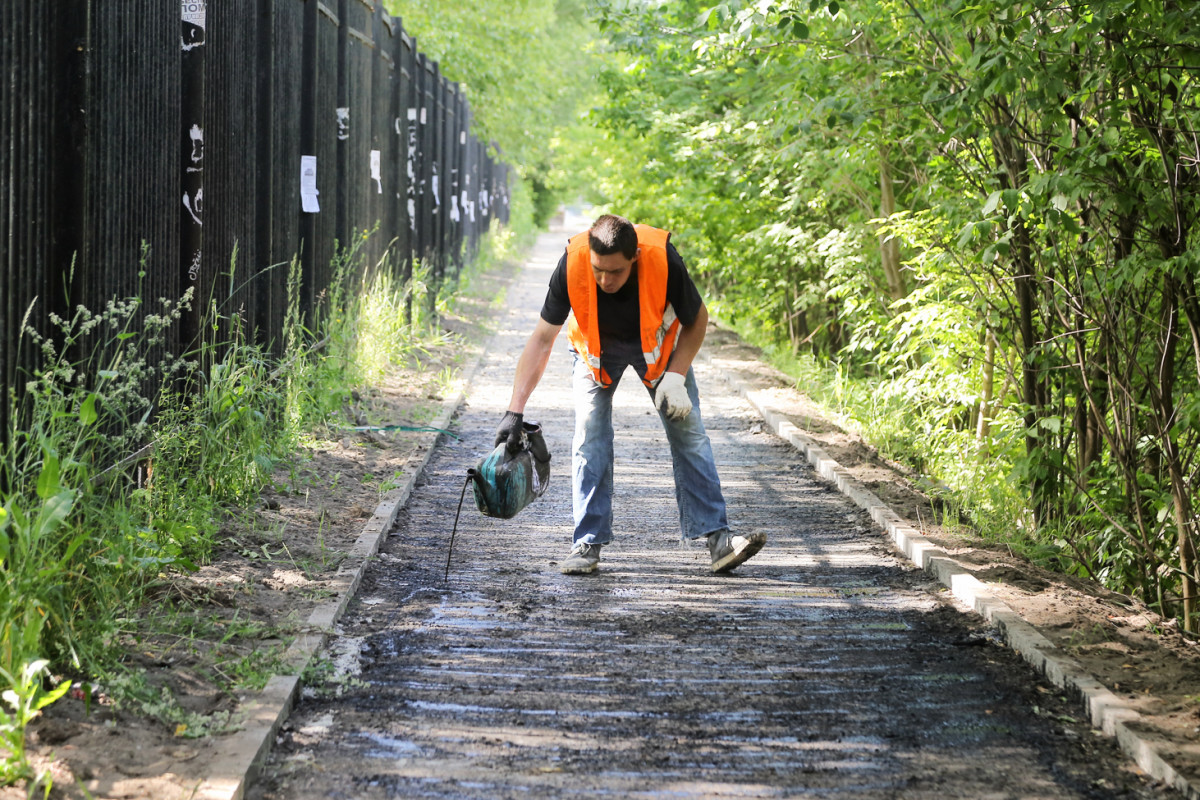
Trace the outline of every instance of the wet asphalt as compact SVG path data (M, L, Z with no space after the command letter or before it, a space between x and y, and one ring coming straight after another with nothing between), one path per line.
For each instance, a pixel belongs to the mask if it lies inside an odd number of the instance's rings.
M1003 646L979 617L959 611L927 575L896 556L867 516L816 475L793 448L764 429L754 411L706 368L697 367L703 410L734 527L768 533L762 553L727 576L709 572L707 550L681 543L667 444L648 396L631 371L625 375L616 404L616 542L603 550L600 570L591 576L562 576L556 565L571 549L570 450L573 425L565 335L561 338L525 417L542 423L553 458L549 491L512 521L484 518L467 498L457 532L449 581L443 579L448 543L466 470L487 453L508 399L516 361L566 237L544 236L508 295L506 313L455 424L456 439L444 437L323 657L248 797L254 800L326 798L781 798L1054 798L1171 797L1142 780L1111 742L1090 731L1078 709Z

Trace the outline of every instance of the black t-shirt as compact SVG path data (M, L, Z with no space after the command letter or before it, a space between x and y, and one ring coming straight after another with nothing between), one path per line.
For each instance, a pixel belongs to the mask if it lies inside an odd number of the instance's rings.
M635 262L628 281L617 292L609 294L597 289L597 313L602 349L606 349L607 343L637 345L636 352L640 352L640 311L638 289L638 266ZM666 247L668 268L667 287L667 300L673 307L682 326L691 325L696 319L702 304L700 295L686 268L683 259L669 241ZM548 323L555 326L565 324L570 311L570 301L567 283L567 257L565 251L550 280L549 287L540 315Z

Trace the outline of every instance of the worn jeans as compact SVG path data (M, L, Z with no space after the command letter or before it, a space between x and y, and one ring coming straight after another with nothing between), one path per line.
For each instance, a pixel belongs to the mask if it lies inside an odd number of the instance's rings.
M612 412L612 398L627 366L632 366L640 379L646 372L645 360L634 360L630 363L603 361L613 384L606 388L596 383L585 363L576 354L572 375L576 418L572 464L573 513L575 526L574 542L603 545L612 541L612 506L614 459ZM670 447L681 530L685 539L696 539L727 528L726 508L709 440L700 415L697 385L692 370L688 370L685 385L692 404L692 411L686 418L676 421L659 412Z

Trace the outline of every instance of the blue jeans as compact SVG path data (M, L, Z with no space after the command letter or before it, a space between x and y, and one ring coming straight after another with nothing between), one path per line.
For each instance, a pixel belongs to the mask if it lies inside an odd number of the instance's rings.
M613 385L605 388L596 383L585 363L575 355L572 380L576 419L572 463L574 542L603 545L612 541L612 503L614 460L612 412L612 398L627 366L632 366L640 379L646 372L646 363L640 359L628 363L603 361ZM697 384L690 368L685 383L692 405L692 412L683 420L673 420L659 412L670 447L681 530L685 539L696 539L727 528L726 508L709 440L700 415Z

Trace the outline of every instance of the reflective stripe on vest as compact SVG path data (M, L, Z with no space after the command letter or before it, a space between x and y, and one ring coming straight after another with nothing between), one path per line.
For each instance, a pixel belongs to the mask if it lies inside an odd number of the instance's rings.
M636 225L639 253L637 266L640 321L640 340L648 368L643 383L654 388L665 371L674 349L680 324L673 308L666 298L668 269L666 247L670 235L667 231L643 225ZM591 370L593 379L603 387L613 383L600 364L600 337L597 316L597 287L592 268L588 235L585 231L569 240L567 251L567 282L572 312L568 325L568 338L572 346Z

